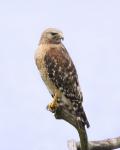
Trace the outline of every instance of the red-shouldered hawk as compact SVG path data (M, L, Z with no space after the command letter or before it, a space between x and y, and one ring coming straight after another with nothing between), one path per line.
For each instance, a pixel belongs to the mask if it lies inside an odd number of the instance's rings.
M78 80L78 76L74 65L66 49L62 43L61 40L63 40L63 33L60 31L56 29L52 28L47 28L42 34L37 50L35 55L35 59L37 67L40 73L42 78L46 85L49 91L53 98L52 102L48 105L48 109L52 111L56 110L56 109L58 105L58 100L62 101L70 106L71 112L75 114L77 116L76 117L80 118L87 127L89 127L89 123L87 119L86 115L82 106L83 97L82 94L79 84Z

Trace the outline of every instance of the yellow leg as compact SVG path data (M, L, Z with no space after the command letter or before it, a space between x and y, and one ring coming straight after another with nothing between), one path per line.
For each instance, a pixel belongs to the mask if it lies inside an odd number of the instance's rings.
M49 108L47 109L53 112L57 109L58 105L58 102L59 98L57 92L53 98L52 102L48 104L47 108Z

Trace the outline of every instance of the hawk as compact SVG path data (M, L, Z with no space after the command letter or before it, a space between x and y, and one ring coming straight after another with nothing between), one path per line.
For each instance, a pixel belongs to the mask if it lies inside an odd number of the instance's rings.
M42 34L39 43L38 47L35 54L35 61L38 69L42 78L48 89L50 93L53 98L51 103L48 104L48 109L52 111L53 112L57 109L59 100L63 102L69 106L72 113L77 117L82 120L84 124L88 127L89 127L89 123L87 119L86 115L82 106L83 98L78 79L78 75L77 74L76 69L70 56L63 44L62 41L64 39L63 34L60 30L53 28L47 28Z

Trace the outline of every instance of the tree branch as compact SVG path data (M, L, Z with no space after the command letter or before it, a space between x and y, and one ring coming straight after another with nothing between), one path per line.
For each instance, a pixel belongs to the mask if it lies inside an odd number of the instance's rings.
M69 112L68 108L69 107L62 103L60 103L59 106L55 112L53 112L56 119L62 119L69 123L74 127L75 127L78 132L80 138L80 142L75 142L77 141L73 140L68 141L68 146L69 150L111 150L115 149L120 148L120 137L119 137L108 139L97 141L90 141L88 142L87 134L86 131L85 127L81 121L79 125L77 120L76 116L75 116Z
M116 138L107 139L98 141L89 141L88 145L89 149L90 150L111 150L115 149L120 148L120 137L116 137ZM68 142L68 146L69 150L81 150L81 147L80 142L76 142L75 140L69 140Z
M68 106L64 105L66 104L60 103L58 108L57 109L54 113L56 119L62 119L66 121L76 128L76 129L78 132L80 140L81 145L81 149L84 150L88 150L88 140L86 131L85 126L84 126L82 121L79 120L79 124L77 118L75 115L71 114L68 108Z

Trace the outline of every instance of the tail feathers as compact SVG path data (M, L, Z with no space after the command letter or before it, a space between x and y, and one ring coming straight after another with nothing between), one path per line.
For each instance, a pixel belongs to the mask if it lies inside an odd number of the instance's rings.
M89 128L90 126L90 125L86 115L83 109L83 112L81 114L81 118L83 119L84 125L88 126L86 127Z
M77 117L80 117L80 120L82 120L83 124L87 126L88 129L90 126L89 122L86 115L84 110L82 106L83 105L81 105L78 110L77 113Z

